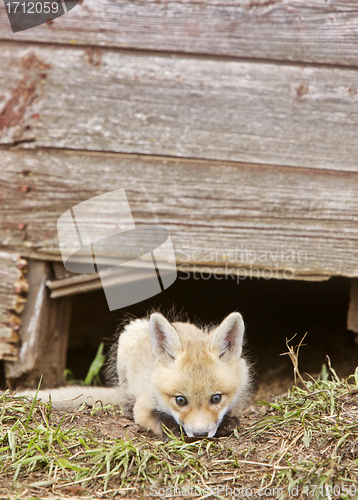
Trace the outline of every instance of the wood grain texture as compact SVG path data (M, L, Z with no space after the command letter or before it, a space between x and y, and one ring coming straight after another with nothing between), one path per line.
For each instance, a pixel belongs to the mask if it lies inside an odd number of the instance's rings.
M19 387L26 388L37 388L42 375L42 387L54 387L64 383L63 374L66 364L66 355L70 321L71 299L67 297L55 300L50 299L46 286L46 280L53 276L50 263L42 261L30 261L28 279L30 287L27 304L22 314L22 324L20 330L21 344L17 360L10 360L5 363L5 372L8 385L13 390Z
M14 34L11 31L4 5L0 3L0 39L7 40L38 41L47 43L76 44L96 46L103 46L222 55L239 57L349 65L356 65L358 52L356 26L358 18L357 4L355 0L253 0L214 1L208 0L173 0L169 2L165 0L85 0L69 13L49 24Z
M26 272L27 260L19 258L21 255L0 251L0 359L9 360L13 360L17 359L19 338L19 331L21 323L20 314L24 309L26 301L26 295L28 291L28 283L26 277Z
M45 47L26 47L11 44L2 46L0 81L2 100L0 114L0 144L8 145L17 144L27 148L49 147L194 158L358 171L358 115L357 72L353 70L284 66L178 57L148 56L102 50L99 65L93 65L85 49L60 49Z
M281 272L288 270L287 276L301 279L315 275L326 277L340 275L358 278L358 173L263 166L129 155L51 151L17 151L1 151L0 184L3 188L0 216L0 250L11 249L33 257L60 260L56 224L61 214L76 204L103 193L124 187L136 224L160 224L170 230L179 267L185 274L189 266L219 265L226 275L236 268L243 273L257 269L266 277L270 277L268 269ZM27 227L23 232L18 229L19 221ZM21 191L22 185L28 188L26 192Z

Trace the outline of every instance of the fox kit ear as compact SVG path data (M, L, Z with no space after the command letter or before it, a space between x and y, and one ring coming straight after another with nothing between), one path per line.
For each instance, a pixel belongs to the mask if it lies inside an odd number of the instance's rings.
M167 359L174 359L181 348L181 343L177 332L165 317L159 313L155 313L150 316L149 325L150 335L151 337L152 351L155 358L163 358L163 356Z
M212 337L210 349L218 354L219 358L225 354L234 355L236 357L241 357L244 331L244 323L241 314L235 311L225 318L222 322L212 333Z

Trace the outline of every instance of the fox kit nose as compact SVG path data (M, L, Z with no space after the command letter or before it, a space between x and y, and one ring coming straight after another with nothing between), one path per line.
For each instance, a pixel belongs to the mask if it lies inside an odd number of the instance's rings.
M193 432L193 436L196 437L208 437L208 432Z

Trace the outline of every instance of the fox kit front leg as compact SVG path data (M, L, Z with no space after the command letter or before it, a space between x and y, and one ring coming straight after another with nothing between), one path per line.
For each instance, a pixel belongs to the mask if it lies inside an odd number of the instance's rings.
M162 423L158 417L153 409L153 401L151 400L151 396L146 393L142 393L136 401L133 409L134 421L141 426L146 429L153 431L157 435L163 437Z

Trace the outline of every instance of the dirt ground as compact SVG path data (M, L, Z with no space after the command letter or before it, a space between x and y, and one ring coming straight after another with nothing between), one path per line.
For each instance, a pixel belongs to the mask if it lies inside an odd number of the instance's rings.
M107 494L103 494L102 486L95 481L85 487L80 484L63 484L41 485L41 482L46 482L46 470L32 472L22 477L14 485L12 477L3 475L0 479L1 485L0 499L19 498L73 499L80 498L112 498L113 490L118 488L115 479L109 483ZM84 429L97 435L97 439L115 439L132 440L141 437L147 441L157 442L157 438L146 432L131 420L123 416L104 412L93 415L89 411L85 413L68 413L62 424L62 429L67 430L75 426L79 429ZM271 440L263 439L255 440L242 438L232 435L227 437L213 438L211 442L221 442L224 446L242 453L243 457L249 458L248 469L245 473L249 474L251 486L259 487L262 477L262 467L258 463L267 461L267 455L276 451L280 446L281 439ZM216 470L213 481L203 482L199 480L198 485L204 490L225 484L232 479L237 476L237 471L228 468L219 475ZM134 499L159 497L160 487L146 491L139 487L132 489L123 488L122 495ZM250 404L241 417L240 428L244 429L255 421L263 414L263 410ZM53 410L51 423L56 427L64 416L63 412ZM205 457L206 467L210 467L211 456ZM27 486L39 483L40 487ZM225 461L225 452L220 459ZM187 443L195 439L186 438ZM173 494L168 496L176 497L174 489ZM158 496L153 493L158 492ZM196 493L195 498L199 497Z
M134 476L140 472L131 473L131 464L127 471L128 479L126 487L113 473L104 490L101 475L90 481L76 481L74 471L70 471L64 481L63 471L59 471L57 481L54 473L50 482L47 467L35 468L32 472L19 475L14 484L13 474L2 474L0 481L0 499L23 499L79 499L86 498L105 499L126 497L131 499L162 498L301 498L357 498L353 495L343 496L326 495L324 491L321 497L314 497L313 493L293 481L291 485L292 490L288 491L287 475L292 473L292 463L296 474L300 471L301 464L308 460L312 463L324 463L328 456L332 456L332 445L324 439L312 439L308 448L304 441L302 429L294 426L286 426L268 425L264 432L256 436L246 432L265 415L268 419L277 413L273 407L255 405L257 399L273 400L272 395L282 394L292 385L293 379L289 377L278 377L272 382L261 383L247 408L243 411L238 429L233 433L228 429L222 429L222 433L228 435L203 441L208 452L200 454L201 471L197 464L186 462L183 467L190 481L179 484L176 489L166 476L159 472L156 481L138 482ZM62 432L66 432L73 428L86 431L88 436L95 436L97 441L110 444L116 440L131 441L145 443L158 451L158 455L162 456L157 438L144 431L131 420L113 411L100 411L93 414L89 408L83 412L67 413L52 410L50 423L54 428L61 423ZM358 405L355 398L347 397L344 401L344 408L351 417L358 420ZM352 458L356 456L355 443L351 443L345 452ZM178 449L167 456L174 466ZM194 439L185 438L185 442L189 445ZM73 456L81 452L71 449ZM200 449L196 442L194 452Z

